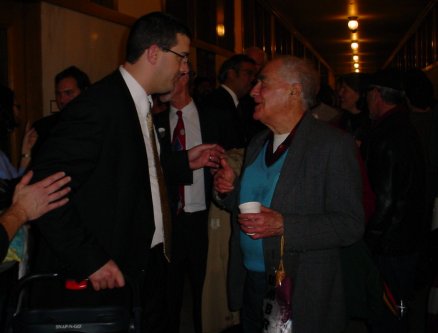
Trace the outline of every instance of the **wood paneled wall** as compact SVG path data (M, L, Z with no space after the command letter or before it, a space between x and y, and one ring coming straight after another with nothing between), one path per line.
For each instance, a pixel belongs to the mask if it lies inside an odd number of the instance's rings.
M74 65L87 73L93 83L118 67L123 60L125 40L128 32L128 27L124 25L97 18L47 3L42 3L41 14L42 19L41 26L42 67L43 114L46 115L55 110L50 108L55 104L50 102L54 99L54 78L57 73L69 66Z

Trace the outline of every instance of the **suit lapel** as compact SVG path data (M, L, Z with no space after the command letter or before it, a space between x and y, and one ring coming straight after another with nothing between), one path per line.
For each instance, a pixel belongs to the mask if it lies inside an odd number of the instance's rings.
M282 170L287 170L287 172L281 172L272 201L271 207L275 207L295 185L298 178L301 165L306 153L309 142L310 133L313 126L313 122L314 120L310 114L306 113L303 118L289 148ZM269 133L269 131L265 131L262 135L256 137L247 149L246 156L245 167L254 162L263 147Z
M149 174L149 167L143 135L140 122L135 104L128 87L119 70L116 70L113 76L118 88L114 90L120 95L120 105L116 108L117 112L121 112L120 116L120 126L124 126L123 130L127 136L132 137L130 144L130 148L132 151L140 160L141 165L143 165L144 172L143 172L145 184L150 188L149 181L150 183Z
M159 140L161 146L170 147L171 143L171 133L169 117L170 113L169 109L165 111L154 115L154 123L157 133Z
M300 174L300 169L306 153L309 142L310 134L314 119L312 117L309 113L305 113L299 126L293 139L284 163L282 170L287 170L287 172L281 172L277 184L274 196L272 200L271 207L276 207L278 203L283 201L283 199L291 189L295 186Z

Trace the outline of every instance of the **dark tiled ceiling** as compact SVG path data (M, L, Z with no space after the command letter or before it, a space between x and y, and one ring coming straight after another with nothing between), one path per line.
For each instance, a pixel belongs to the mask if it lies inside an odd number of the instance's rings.
M356 34L359 43L360 71L365 72L373 72L382 67L391 55L402 39L411 28L418 18L422 16L426 8L437 0L302 0L268 0L267 2L284 23L296 29L309 43L319 55L323 58L336 74L348 73L353 71L352 58L353 53L350 45L353 37L347 26L347 17L355 15L359 17L359 28Z

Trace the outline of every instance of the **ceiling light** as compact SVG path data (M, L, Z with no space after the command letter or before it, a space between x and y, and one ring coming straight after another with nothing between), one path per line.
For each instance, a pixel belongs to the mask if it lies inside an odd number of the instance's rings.
M357 55L353 55L353 61L357 62L359 60L359 56Z
M351 47L353 50L357 50L358 49L359 45L357 41L353 41L351 44Z
M217 34L219 37L223 37L225 34L225 28L223 24L217 24L216 29Z
M359 67L359 63L354 63L354 65L353 65L355 69L358 69Z
M349 27L350 31L355 32L357 31L359 23L358 22L358 17L354 16L350 16L352 17L348 17L348 29Z
M358 73L361 71L359 69L355 69L355 72Z

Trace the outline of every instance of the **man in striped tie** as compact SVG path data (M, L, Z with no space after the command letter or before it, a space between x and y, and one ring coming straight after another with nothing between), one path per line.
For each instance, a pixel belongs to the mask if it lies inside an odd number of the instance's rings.
M201 310L202 292L206 269L208 246L208 209L210 201L211 185L211 172L206 168L202 168L193 171L193 180L190 184L173 183L169 182L171 209L173 217L172 234L172 260L170 264L168 285L170 310L169 317L171 332L179 333L180 314L182 303L185 276L188 272L193 295L193 316L195 333L202 332ZM172 92L168 94L160 96L161 102L170 102L169 111L157 114L156 121L159 133L163 134L161 138L161 147L174 152L189 149L208 141L208 125L198 111L197 107L189 93L189 86L192 72L181 74Z

